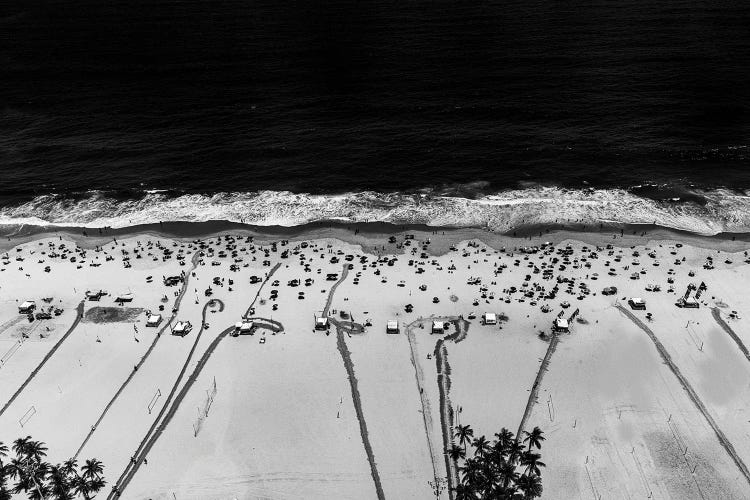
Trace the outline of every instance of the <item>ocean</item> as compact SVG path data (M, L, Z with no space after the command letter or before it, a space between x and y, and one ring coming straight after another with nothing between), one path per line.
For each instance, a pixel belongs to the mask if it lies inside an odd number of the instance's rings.
M580 5L554 1L461 2L441 0L386 1L132 0L27 0L0 7L0 224L127 225L164 220L223 219L262 225L294 225L317 220L373 220L484 227L505 231L524 224L569 220L656 224L708 234L750 230L750 3L737 1L591 1Z

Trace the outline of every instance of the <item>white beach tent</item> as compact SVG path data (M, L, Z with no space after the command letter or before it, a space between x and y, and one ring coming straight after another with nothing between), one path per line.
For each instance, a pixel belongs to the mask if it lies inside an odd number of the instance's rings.
M567 319L560 317L556 317L553 323L554 327L554 329L557 331L565 332L569 331L569 322Z
M27 300L18 306L19 313L28 313L32 311L36 308L36 305L34 301L31 301Z
M158 326L161 322L163 317L159 314L151 314L147 319L146 326L149 327L154 327Z
M173 328L172 333L175 335L179 335L183 336L188 334L192 329L192 324L188 321L184 322L182 321L178 321Z

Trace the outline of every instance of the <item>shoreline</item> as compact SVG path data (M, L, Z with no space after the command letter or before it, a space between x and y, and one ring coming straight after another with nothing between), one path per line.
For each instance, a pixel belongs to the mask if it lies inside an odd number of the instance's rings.
M119 228L90 228L79 226L62 226L0 225L0 251L6 251L18 245L50 237L62 237L75 242L80 248L91 248L108 243L116 238L124 239L143 235L181 240L204 239L228 234L250 236L260 241L287 240L294 241L320 239L334 239L361 246L366 251L373 253L403 253L403 249L383 241L392 236L414 233L416 240L438 236L430 247L431 255L444 255L450 246L469 240L478 240L493 248L534 246L546 242L558 243L567 239L597 246L611 245L621 248L647 244L653 241L675 241L689 244L696 247L734 252L750 249L750 233L720 233L713 235L704 235L651 224L602 224L593 227L589 224L537 224L520 227L514 231L498 232L476 227L444 227L419 224L396 224L385 222L361 222L319 221L296 226L259 226L220 220L201 222L187 222L183 221L143 224Z

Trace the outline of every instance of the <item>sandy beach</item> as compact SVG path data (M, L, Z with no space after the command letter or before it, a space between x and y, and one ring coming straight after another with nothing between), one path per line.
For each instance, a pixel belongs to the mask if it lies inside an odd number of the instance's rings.
M0 441L7 443L27 434L48 444L50 462L96 457L104 463L107 486L98 498L167 499L451 499L459 464L447 456L457 424L470 424L476 436L492 437L502 426L517 432L539 426L545 433L542 475L546 499L750 499L750 353L750 301L744 287L750 276L746 237L705 238L651 228L528 229L515 237L479 230L344 224L269 231L219 223L205 225L169 224L118 230L5 230L0 250ZM497 323L483 324L487 313L497 315Z

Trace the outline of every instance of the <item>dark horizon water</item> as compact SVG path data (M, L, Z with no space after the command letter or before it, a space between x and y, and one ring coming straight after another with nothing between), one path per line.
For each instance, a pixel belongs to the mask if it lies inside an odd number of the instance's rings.
M451 1L266 1L27 0L0 8L0 205L51 192L80 192L96 189L130 193L145 188L207 193L267 189L319 193L366 190L387 191L481 183L483 191L497 191L531 182L564 186L629 187L645 183L749 188L748 149L750 142L750 3L723 1L614 2L598 0L577 6L557 1L459 2Z

